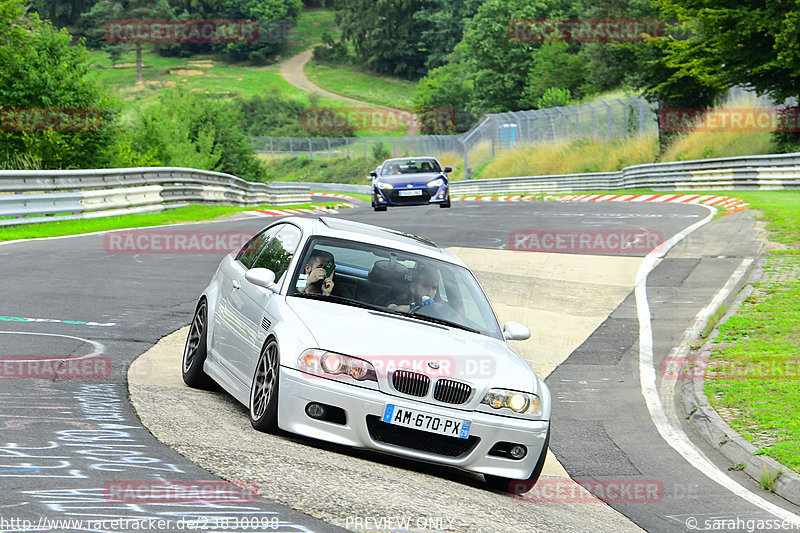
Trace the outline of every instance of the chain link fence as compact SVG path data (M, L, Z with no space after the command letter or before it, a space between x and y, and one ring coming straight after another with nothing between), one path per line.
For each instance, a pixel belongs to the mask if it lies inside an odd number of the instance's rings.
M388 151L392 156L449 154L463 156L466 178L470 173L470 159L474 162L495 156L498 150L506 150L536 143L568 141L579 138L594 138L602 141L658 132L657 114L652 104L638 96L544 109L485 115L470 131L456 135L426 135L391 137L312 138L254 137L250 139L256 152L280 156L306 156L310 158L368 157L379 151Z

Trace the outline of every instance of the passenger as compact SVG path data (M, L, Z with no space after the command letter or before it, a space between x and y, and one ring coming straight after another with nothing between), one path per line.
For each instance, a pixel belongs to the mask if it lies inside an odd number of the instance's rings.
M421 164L421 172L432 172L432 168L429 162L426 161Z
M335 266L334 257L331 253L320 250L313 250L305 267L305 273L300 275L297 286L298 290L307 294L321 294L325 296L330 296L334 286L333 278L335 271Z
M390 309L403 312L408 312L433 303L438 289L438 280L435 270L418 266L412 275L412 280L409 286L410 292L397 296L395 303L390 303L387 307Z

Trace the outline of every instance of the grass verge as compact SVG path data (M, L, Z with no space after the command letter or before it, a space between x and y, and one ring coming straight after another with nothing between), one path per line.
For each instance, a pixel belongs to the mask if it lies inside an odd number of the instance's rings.
M305 65L305 73L312 82L322 88L337 94L373 104L406 110L413 108L413 99L416 89L416 83L411 81L389 76L368 72L360 68L343 63L318 63L312 60Z
M235 214L244 211L277 208L273 206L255 206L251 207L231 206L215 206L193 205L155 213L125 215L121 216L90 219L57 221L0 227L0 241L71 235L118 229L146 227L185 222L210 221ZM337 202L318 204L306 204L277 207L281 209L298 208L309 208L335 205Z
M705 391L712 404L735 430L759 448L759 453L768 455L795 471L800 471L800 359L800 309L797 304L800 299L800 191L739 192L731 191L728 195L743 198L763 213L772 242L780 249L770 252L762 279L734 316L719 327L720 333L715 340L706 376Z

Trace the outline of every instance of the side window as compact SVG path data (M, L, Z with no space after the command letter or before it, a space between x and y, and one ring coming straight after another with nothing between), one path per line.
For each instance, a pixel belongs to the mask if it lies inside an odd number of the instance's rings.
M289 224L284 224L282 229L272 238L253 264L252 268L266 268L272 270L275 274L276 280L279 280L285 273L301 239L301 231L296 227Z
M246 243L239 252L236 259L244 265L246 269L250 269L261 251L265 248L270 239L281 229L286 225L284 224L279 224L257 234Z

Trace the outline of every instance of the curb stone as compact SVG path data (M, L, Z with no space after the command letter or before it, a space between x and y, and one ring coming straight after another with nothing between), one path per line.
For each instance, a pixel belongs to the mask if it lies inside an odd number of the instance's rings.
M690 425L709 445L721 453L732 465L742 463L746 465L744 472L757 482L761 483L762 474L766 472L773 474L780 473L775 483L774 493L796 505L800 505L800 475L768 456L755 454L759 449L742 437L724 420L712 406L704 390L705 378L701 379L687 379L681 388L684 408ZM754 261L750 269L749 276L744 276L737 289L730 294L722 305L730 304L729 309L709 336L703 346L694 352L704 359L710 354L712 341L719 335L718 326L728 320L738 309L742 303L753 291L752 283L761 278L765 260L762 256L758 261Z

